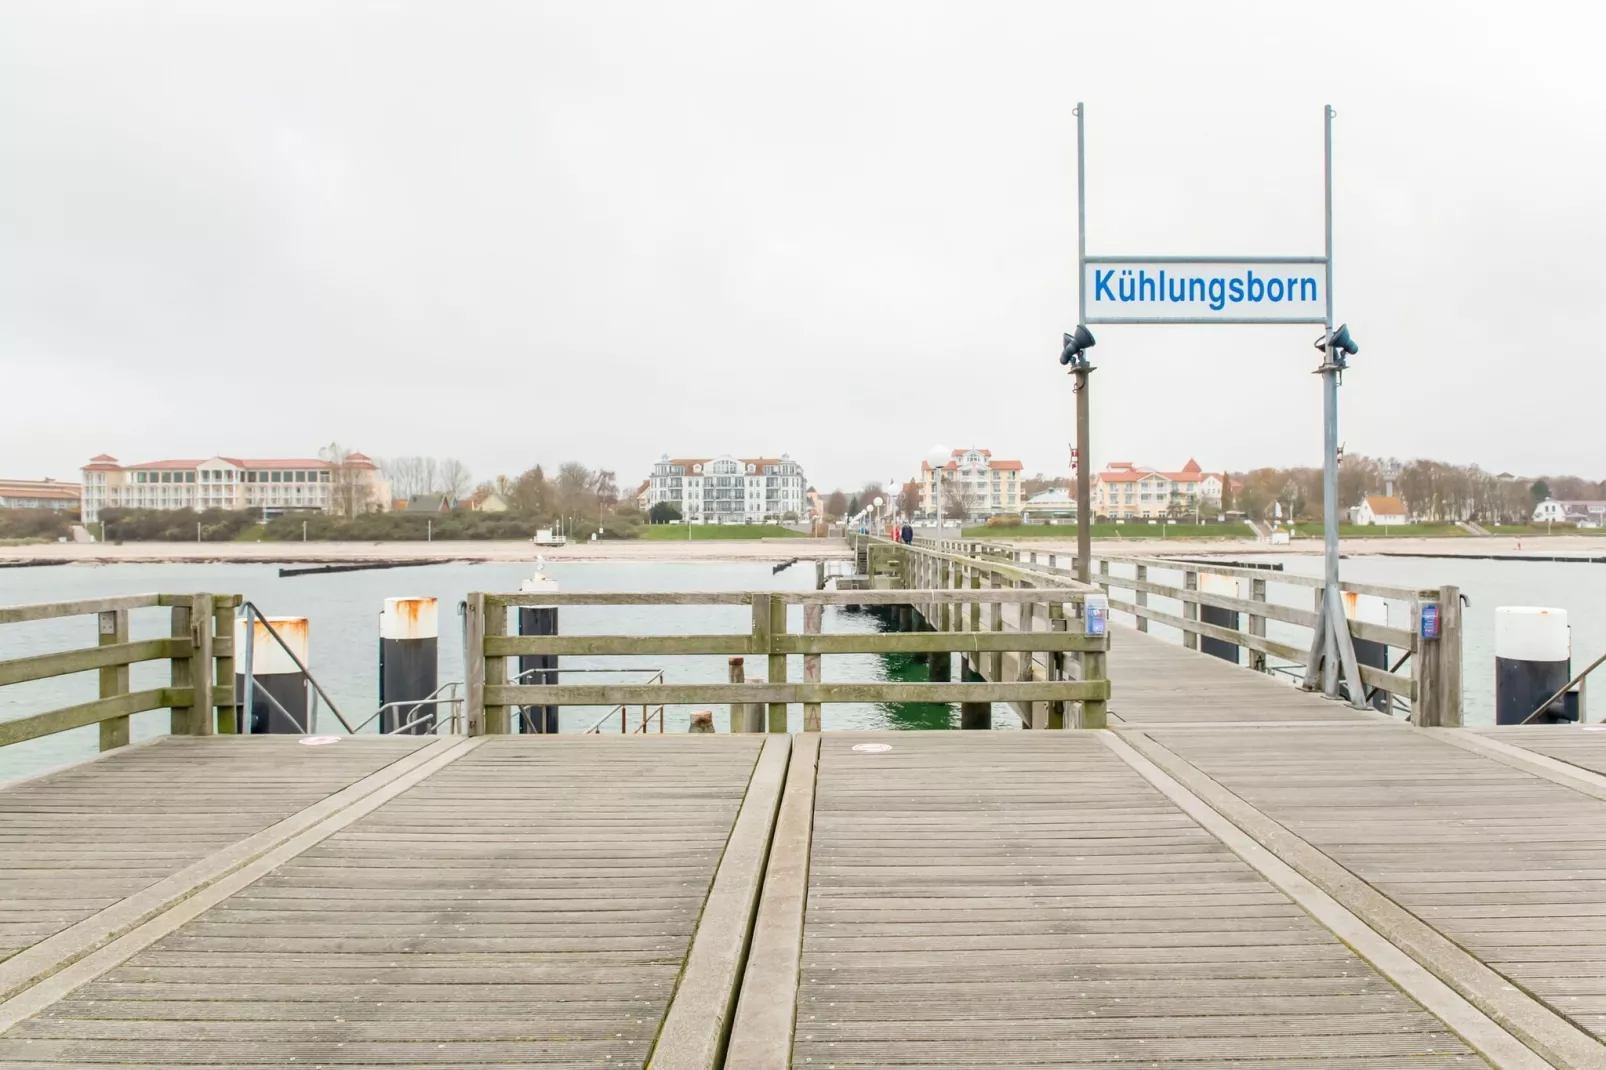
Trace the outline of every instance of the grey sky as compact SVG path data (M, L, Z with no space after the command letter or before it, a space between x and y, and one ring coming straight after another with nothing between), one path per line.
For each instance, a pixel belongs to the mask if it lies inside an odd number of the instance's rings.
M658 453L791 452L821 488L910 472L931 444L978 445L1062 475L1072 434L1070 383L1056 363L1059 333L1076 322L1074 101L1087 101L1090 253L1309 254L1321 251L1321 105L1336 105L1336 306L1363 346L1341 393L1341 436L1350 450L1606 476L1592 402L1603 394L1600 251L1606 244L1597 8L1580 4L882 4L88 3L7 0L0 8L0 477L72 476L88 456L301 455L334 438L374 454L456 454L481 477L575 457L638 481ZM1219 467L1320 462L1320 400L1311 327L1102 327L1096 351L1094 458Z

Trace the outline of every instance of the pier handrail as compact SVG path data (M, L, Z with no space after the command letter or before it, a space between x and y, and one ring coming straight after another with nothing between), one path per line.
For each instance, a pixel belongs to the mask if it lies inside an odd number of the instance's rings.
M1092 589L1058 584L1034 588L1023 583L1012 588L822 591L471 593L466 600L469 734L504 734L510 731L509 707L537 705L668 705L765 704L769 731L786 731L787 704L802 703L805 730L819 730L821 704L851 702L952 702L1081 705L1083 727L1103 727L1110 686L1103 672L1108 636L1084 634L1050 622L1069 619L1064 607L1083 601ZM507 659L527 655L590 656L641 656L728 655L768 657L767 682L705 682L681 684L526 685L507 682ZM508 609L524 605L719 605L752 607L752 628L736 634L652 635L508 635ZM834 654L953 653L1002 658L1013 655L1015 675L982 682L821 682L819 658ZM926 607L928 616L950 619L955 627L895 634L822 634L820 606L911 605ZM1055 663L1071 653L1083 656L1080 679L1037 668L1041 659ZM805 657L803 682L786 681L786 658L795 654ZM790 605L804 606L804 632L789 633L786 610ZM1010 630L1000 608L1007 607L1032 624L1029 630ZM938 608L970 607L971 628L963 628L965 613L938 614ZM987 630L975 626L983 606L991 606Z
M305 677L312 688L314 696L322 697L348 734L356 734L354 730L344 717L336 704L303 661L279 634L259 608L253 602L244 601L242 606L245 622L245 649L242 653L244 662L243 673L245 678L246 694L243 707L243 715L248 730L256 691L253 652L254 635L253 620L260 624ZM312 720L316 717L315 704L312 709Z
M0 722L0 747L92 725L99 725L101 750L111 750L129 743L131 715L164 708L171 710L171 733L201 735L233 731L233 617L240 595L198 594L144 594L67 602L0 607L0 626L79 616L96 616L98 646L0 661L0 686L63 677L90 671L99 672L99 699ZM150 608L170 609L170 635L161 638L130 641L129 613ZM168 686L130 691L130 665L163 660L170 664Z
M1267 586L1274 584L1309 589L1314 599L1323 586L1320 578L1193 557L1168 557L1139 553L1095 554L1095 583L1111 596L1110 612L1130 616L1138 630L1147 632L1150 622L1181 630L1185 647L1198 650L1203 638L1227 644L1247 652L1248 668L1267 673L1297 666L1301 677L1311 655L1308 647L1266 635L1268 620L1308 630L1314 626L1318 611L1267 600ZM1400 654L1392 667L1357 666L1368 702L1378 695L1387 696L1386 709L1403 706L1418 726L1459 726L1461 722L1461 599L1459 587L1415 588L1347 581L1339 585L1344 592L1400 604L1410 625L1407 629L1350 618L1351 637L1380 644ZM1071 576L1073 568L1060 566L1060 557L1072 566L1075 554L1043 551L979 540L936 540L916 538L915 548L930 552L961 553L1053 576ZM1198 590L1205 574L1249 581L1249 598ZM1437 639L1423 639L1421 624L1424 607L1436 607L1440 631ZM1203 620L1204 606L1238 616L1243 628ZM1182 602L1182 616L1149 606L1150 595ZM1182 573L1182 586L1155 582L1148 573L1152 569ZM1278 666L1267 659L1280 659L1290 666ZM1399 672L1409 662L1409 676ZM1117 590L1131 597L1115 598Z

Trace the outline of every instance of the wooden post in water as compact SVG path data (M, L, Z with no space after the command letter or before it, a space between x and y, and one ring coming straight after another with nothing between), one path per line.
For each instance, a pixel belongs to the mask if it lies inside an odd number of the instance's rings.
M817 603L806 603L803 608L804 634L818 636L822 631L824 605ZM821 683L821 654L806 654L803 659L803 683ZM816 702L803 704L803 728L805 732L819 732L821 728L821 704Z
M98 613L99 646L106 646L127 643L129 639L128 610L120 609ZM99 697L104 700L129 693L129 665L103 667L99 671ZM127 745L129 741L129 717L125 715L99 723L100 750L105 751Z

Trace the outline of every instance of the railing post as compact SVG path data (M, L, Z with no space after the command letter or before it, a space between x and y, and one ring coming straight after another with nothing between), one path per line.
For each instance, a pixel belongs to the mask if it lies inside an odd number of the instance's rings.
M1068 679L1066 653L1056 651L1049 654L1048 661L1049 667L1048 680L1058 682ZM1066 617L1063 603L1049 603L1047 611L1050 631L1063 632L1069 631L1069 622ZM1047 728L1052 729L1064 729L1066 725L1064 701L1054 701L1047 704Z
M1266 637L1266 617L1250 613L1247 623L1249 634L1262 638ZM1251 601L1263 603L1267 601L1267 583L1265 579L1256 577L1251 580ZM1267 671L1265 651L1249 650L1249 664L1252 669L1263 673Z
M170 659L170 687L175 690L188 690L192 685L194 656L190 625L191 608L187 605L174 605L170 612L170 638L190 644L190 652L184 656L175 656ZM177 735L189 734L191 725L190 706L170 706L170 734Z
M804 634L817 636L821 634L822 628L824 605L819 603L805 603L803 610ZM821 679L821 656L817 654L806 654L803 660L803 681L807 684L818 684ZM811 702L803 705L804 732L819 732L821 728L821 703Z
M1462 723L1462 619L1459 586L1445 586L1440 589L1440 637L1436 642L1440 645L1439 660L1440 692L1439 727L1460 727Z
M1139 607L1148 607L1148 591L1137 589L1134 596L1134 604ZM1148 574L1148 566L1139 563L1136 567L1136 580L1140 583L1147 582ZM1138 631L1147 633L1149 623L1147 618L1136 614L1136 626Z
M729 705L729 732L733 734L748 732L748 711L749 707L748 703L732 701ZM735 656L728 659L728 683L735 685L745 683L745 662L743 657Z
M193 645L191 674L194 699L189 711L190 735L212 735L215 729L213 647L214 607L212 594L199 593L192 596L189 624Z
M1184 600L1183 608L1185 619L1191 622L1197 622L1199 615L1199 605L1197 601ZM1197 592L1199 583L1198 572L1194 570L1185 570L1184 575L1184 586L1187 591ZM1199 638L1197 632L1185 629L1183 635L1183 645L1186 649L1197 650L1199 646Z
M1080 652L1080 678L1083 683L1102 682L1106 676L1106 652L1102 650ZM1107 701L1101 700L1084 700L1080 705L1078 727L1084 729L1103 729L1107 727Z
M1030 728L1038 730L1047 729L1047 708L1044 702L1026 702L1028 715L1026 722ZM1035 668L1035 655L1027 651L1017 651L1018 660L1016 677L1018 681L1029 682L1033 680ZM1031 634L1034 630L1034 612L1036 608L1034 603L1027 602L1018 604L1018 631L1023 634Z
M236 718L236 703L234 675L235 653L233 649L233 624L235 617L235 603L239 601L237 596L220 601L214 600L213 612L214 676L214 693L213 700L216 711L214 723L220 727L226 721L232 726ZM217 654L217 644L221 641L228 644L228 654Z
M509 611L507 605L492 600L484 604L482 611L482 624L483 636L501 636L507 634ZM485 733L489 735L504 735L511 733L510 709L509 705L500 705L485 703L484 708ZM507 683L506 657L485 656L483 660L484 686L501 686ZM480 648L483 654L483 641Z
M787 633L787 603L780 597L771 596L769 600L770 625L769 634L771 652L768 657L768 675L770 684L787 682L787 655L773 652L775 637ZM767 731L774 733L786 733L788 729L788 704L784 702L770 702L768 706L768 718Z
M129 642L129 622L127 609L121 609L98 613L99 646L105 646ZM129 666L125 664L99 669L99 697L105 699L127 694L129 690ZM107 751L126 745L129 741L129 717L126 715L99 723L100 751Z
M994 651L990 657L990 677L992 683L1004 683L1004 651ZM988 604L989 630L994 633L1001 633L1004 629L1002 607L999 602L993 601ZM990 572L988 578L988 587L993 591L1007 586L1002 573Z
M468 736L486 735L484 639L484 593L473 592L467 595L464 607L465 620L464 635L464 658L466 689L465 711Z

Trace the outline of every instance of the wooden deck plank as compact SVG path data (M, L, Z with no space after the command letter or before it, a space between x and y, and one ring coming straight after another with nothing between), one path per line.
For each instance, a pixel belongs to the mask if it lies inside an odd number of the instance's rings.
M764 736L711 739L570 737L492 740L288 861L125 962L0 1036L0 1068L33 1064L295 1065L643 1065L680 978L704 902L745 799ZM761 849L769 827L753 826Z
M365 740L311 749L290 738L172 737L0 789L0 950L0 961L12 958L302 811L433 742L425 738ZM49 961L27 966L22 957L0 968L0 997L61 958ZM111 923L63 953L80 954L119 928ZM125 922L138 921L137 910Z
M1113 622L1110 627L1112 637L1106 665L1111 684L1110 714L1125 723L1296 722L1335 721L1366 723L1373 718L1340 702L1298 690L1288 679L1257 672Z
M1606 845L1597 832L1606 815L1606 802L1475 752L1450 745L1429 732L1399 732L1380 726L1357 731L1349 728L1269 729L1256 733L1253 748L1244 748L1241 735L1210 729L1154 729L1143 733L1436 930L1554 1012L1599 1039L1606 1039L1600 1020L1573 1017L1578 980L1605 994L1606 935L1597 907L1606 900ZM1557 750L1595 747L1587 737L1565 742L1557 735ZM1591 909L1588 917L1574 917L1571 903Z
M1486 1065L1452 1034L1089 735L1037 733L826 735L821 743L792 1066L1121 1065L1179 1058L1191 1068L1231 1059L1234 1065L1345 1065L1345 1059L1385 1058L1423 1066L1448 1056L1463 1065ZM886 753L854 752L854 744L872 739L892 746ZM1101 1015L1099 1005L1119 1004L1119 1014Z

